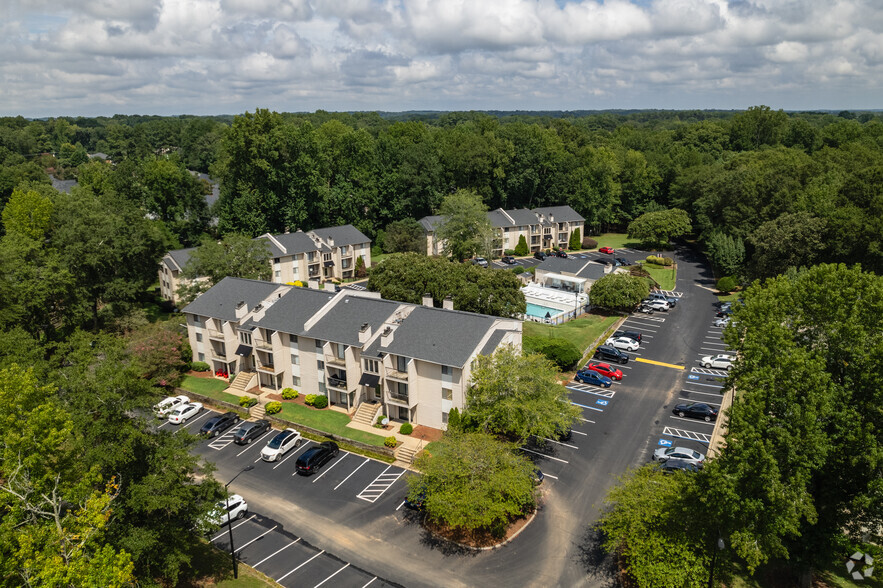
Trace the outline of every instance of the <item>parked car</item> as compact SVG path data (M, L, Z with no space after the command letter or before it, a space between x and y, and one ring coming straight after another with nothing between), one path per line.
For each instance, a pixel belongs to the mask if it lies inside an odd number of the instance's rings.
M290 450L300 446L302 442L302 437L300 433L294 429L288 428L275 435L265 447L261 450L261 457L264 461L273 462L277 460Z
M636 312L651 315L653 314L654 310L645 304L643 303L637 307Z
M732 308L731 307L727 307L727 308L719 310L715 315L717 318L721 318L728 317L730 316L732 312Z
M576 374L574 379L578 382L609 388L612 383L611 379L595 371L589 370L579 370Z
M718 414L718 410L704 403L685 403L674 406L673 413L683 418L687 417L692 418L702 419L708 422L715 421Z
M625 353L614 347L606 346L607 345L597 347L593 357L597 359L616 362L622 364L626 364L629 360L629 356Z
M606 246L599 248L600 253L610 254L614 254L615 250L612 247Z
M662 300L668 302L669 306L673 307L677 305L678 299L672 296L668 296L660 292L650 292L648 296L648 300Z
M733 362L735 358L732 356L724 354L720 354L712 356L711 355L702 357L700 361L703 368L714 368L730 370L732 367Z
M207 420L200 429L199 434L210 437L214 437L236 424L238 424L241 419L237 413L231 411L218 416L213 417Z
M653 310L658 311L667 312L670 308L669 302L662 300L645 300L641 303L645 306Z
M642 342L642 335L640 332L627 330L618 330L612 335L615 337L626 337L636 341L640 343Z
M158 417L162 417L166 416L175 409L182 405L190 402L190 398L184 395L178 395L180 396L167 397L152 407L154 412Z
M626 259L621 257L617 257L613 260L615 261L617 265L624 266L628 266L632 265L632 263Z
M613 380L622 380L623 372L619 369L613 367L607 363L589 362L584 369L594 371Z
M511 265L515 264L516 262L515 258L512 256L506 255L501 258L502 262L506 264Z
M222 526L233 520L241 519L248 513L248 505L244 498L238 494L233 494L227 499L218 502L208 516L209 522L216 526Z
M693 473L698 472L699 466L687 460L675 459L670 459L661 463L659 466L663 473L668 474L676 473L681 471Z
M555 252L555 256L556 256L560 258L568 258L568 253L562 250L560 250Z
M168 422L175 424L185 424L187 420L197 415L202 411L203 407L201 403L195 402L197 403L190 403L179 406L169 413L168 418Z
M546 259L546 257L547 257L545 253L541 251L538 251L534 253L533 257L541 261Z
M477 257L473 259L473 265L477 265L481 267L488 267L488 263L486 259L482 257Z
M691 449L682 447L670 447L666 448L660 448L655 451L652 457L655 461L664 462L670 459L677 459L689 462L701 467L705 459L705 455Z
M639 343L636 341L627 337L611 337L606 340L605 345L628 351L635 351L639 349Z
M305 475L309 475L316 472L323 465L331 459L337 456L339 451L337 444L333 442L324 442L309 449L296 460L296 468L297 472Z
M729 324L730 320L730 316L724 316L726 317L721 317L716 319L714 322L714 326L717 327L721 327L721 328L725 327Z
M233 440L236 444L241 445L250 444L254 439L258 438L271 429L271 423L267 420L263 419L261 420L244 422L240 426L233 434Z

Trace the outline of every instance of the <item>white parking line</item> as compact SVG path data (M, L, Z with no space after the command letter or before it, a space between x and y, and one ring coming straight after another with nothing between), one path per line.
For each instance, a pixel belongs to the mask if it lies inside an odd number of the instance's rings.
M633 325L637 328L641 328L642 332L643 335L643 331L654 332L654 333L659 331L656 329L651 329L646 327L642 325ZM629 321L632 319L627 319L623 324L623 326L630 326L630 325ZM652 326L656 326L658 325L654 325Z
M344 460L346 456L351 455L348 453L343 451L343 455L336 460L332 465L324 469L324 471L312 480L312 484L316 482L329 471L335 467Z
M404 499L400 505L394 510L398 511L404 505L406 501Z
M252 516L245 520L233 526L233 530L245 524L255 518L258 515L254 514ZM226 529L227 523L224 524L224 525L225 530L221 533L209 541L213 542L228 533Z
M546 438L541 438L543 439L550 442L567 447L574 449L580 449L576 446L572 445L561 442Z
M305 440L306 442L302 443L300 447L294 449L294 451L290 451L290 454L272 468L275 469L280 466L300 451L309 445L310 442Z
M362 588L366 588L378 578L376 577L375 577L371 579L371 580L361 587Z
M721 377L724 377L728 375L727 371L714 368L703 368L691 367L691 373ZM699 364L699 359L695 362Z
M596 424L596 422L591 420L580 417L579 417L583 422L592 423L592 424ZM586 433L581 433L584 434Z
M722 351L726 351L728 346L724 345L720 347L700 347L701 350L704 350L718 353ZM710 343L706 343L707 346Z
M279 526L277 525L272 528L254 539L239 547L237 551L245 550L244 549L244 548L258 540L268 534L274 530Z
M237 454L237 457L240 456L253 447L255 447L266 437L276 431L271 430L251 444L250 444L243 450Z
M684 388L686 389L682 389L682 392L686 392L692 394L699 394L713 396L718 398L722 397L721 396L720 392L711 392L697 391L688 389Z
M392 466L390 465L382 472L367 486L357 495L357 498L373 503L381 496L403 475L405 470L402 470L397 473L386 474L386 473Z
M609 388L598 388L581 383L573 383L570 385L566 386L567 389L609 398L613 398L616 392Z
M317 588L339 573L345 569L350 566L350 562L343 566L343 567L332 574L324 580L315 586L314 588Z
M211 411L207 411L199 415L191 420L188 420L187 423L181 423L178 431L185 429L187 425L191 425L196 422L203 418L211 414L215 414Z
M629 317L626 322L636 322L640 326L645 328L654 327L659 327L659 323L666 322L664 317L653 318L645 317Z
M554 460L562 463L569 464L569 462L565 460L551 456L535 451L531 450L521 447L521 450L536 454L552 460Z
M560 480L559 479L558 477L544 472L544 474L543 472L544 477L548 477L556 480Z
M582 435L587 436L587 433L579 431L572 429L572 433L574 433ZM589 422L593 422L591 421L586 421ZM585 420L584 418L583 420Z
M323 550L318 553L295 568L281 577L275 580L279 583L287 577L299 569L312 561L326 552Z
M695 382L689 382L690 385L703 386L708 387L719 388L717 389L723 388L723 385L719 384L706 384Z
M215 439L208 444L208 447L219 451L223 449L233 442L233 431L223 434L223 435Z
M687 430L668 427L664 427L663 435L695 441L698 441L707 444L710 442L711 437L710 435Z
M715 406L719 408L720 407L720 403L714 403L709 401L705 401L703 400L702 402L710 406ZM683 401L690 402L694 402L697 400L695 399L680 397L678 399Z
M670 415L669 419L670 418L687 422L698 424L702 424L707 425L714 426L715 421L710 421L706 422L703 420L693 419L689 418Z
M253 565L252 567L255 568L282 551L295 544L299 542L302 538L297 538L296 540L286 545L270 555Z
M361 464L343 480L336 486L335 485L334 490L336 490L343 484L354 474L362 467L371 460L369 459L371 458L366 458L364 462Z
M603 410L598 408L592 407L577 403L571 401L571 405L579 406L583 408L594 410L598 412L603 412Z

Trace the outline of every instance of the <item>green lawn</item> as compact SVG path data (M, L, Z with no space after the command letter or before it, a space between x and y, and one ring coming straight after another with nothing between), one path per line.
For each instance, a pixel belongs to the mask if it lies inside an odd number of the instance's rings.
M182 389L207 396L217 400L238 404L239 397L222 391L230 385L224 381L212 378L202 378L186 375L178 386Z
M185 574L190 577L177 583L177 588L192 588L208 586L215 586L221 588L271 588L280 585L268 579L250 567L240 562L238 566L238 578L234 580L232 576L232 565L229 552L222 551L204 539L193 536L189 555L191 556L189 573Z
M360 430L346 427L350 420L347 415L333 410L319 410L291 402L283 402L282 411L276 416L286 420L322 431L364 443L380 447L384 445L384 436L368 433Z
M734 302L740 298L744 294L740 291L736 291L727 295L717 295L719 302Z
M572 342L579 350L584 352L594 340L601 336L620 317L614 316L588 315L560 325L550 325L534 322L524 322L523 327L523 338L550 338L557 337L564 338Z
M676 267L666 268L654 264L642 263L642 266L659 285L660 288L664 290L675 290L676 282Z
M635 240L630 240L626 234L618 233L605 233L598 236L591 236L591 238L597 241L599 248L606 246L613 247L614 249L627 248L638 248L641 244Z

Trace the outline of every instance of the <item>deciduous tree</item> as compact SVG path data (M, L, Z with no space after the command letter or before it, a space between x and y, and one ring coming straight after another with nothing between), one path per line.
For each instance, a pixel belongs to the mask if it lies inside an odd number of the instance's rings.
M436 231L436 238L444 242L444 253L459 261L476 255L489 256L493 237L493 230L487 216L487 208L476 193L466 190L460 190L455 193L447 196L442 203L439 213L443 218L442 223Z
M593 284L589 293L590 301L593 306L614 310L621 310L626 311L634 309L649 293L649 285L645 279L627 274L613 272L602 277Z
M423 228L416 220L409 218L390 223L385 229L383 243L383 249L385 253L413 252L426 254L426 239Z
M644 213L629 224L627 236L640 239L646 244L664 249L668 247L670 239L686 234L692 230L691 222L688 214L683 210L675 208L667 210Z
M270 253L266 239L252 239L240 234L232 233L224 237L220 242L206 237L200 246L192 252L190 257L182 272L183 280L178 292L184 302L188 302L226 277L235 277L260 280L270 280L272 273L272 267L269 262Z

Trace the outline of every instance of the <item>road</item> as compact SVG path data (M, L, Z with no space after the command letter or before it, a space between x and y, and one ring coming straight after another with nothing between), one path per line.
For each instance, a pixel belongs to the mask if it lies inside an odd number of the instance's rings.
M568 443L525 447L545 474L542 504L537 517L517 538L501 548L485 551L464 550L436 540L423 531L414 513L400 506L406 493L407 473L361 456L343 453L310 479L293 475L296 456L277 464L254 463L260 448L245 449L219 441L202 443L198 452L218 466L217 480L228 480L248 464L256 468L240 476L231 488L246 497L257 522L312 548L290 561L272 562L278 570L298 569L282 581L285 586L357 586L362 579L373 585L432 586L610 586L609 561L601 556L591 530L601 511L607 491L628 468L648 462L656 447L673 444L705 451L704 441L712 428L708 423L675 417L670 408L681 399L719 404L719 385L714 373L703 373L697 361L711 349L724 350L719 331L712 328L716 300L709 287L715 283L708 267L688 249L675 252L679 265L676 291L681 297L678 306L670 312L631 316L625 323L632 330L643 331L644 341L624 370L624 379L607 390L571 385L571 400L583 408L583 418ZM260 556L249 551L266 539L260 538L242 552L243 561L255 565L270 548L264 547ZM331 557L332 561L314 573L309 571L315 563ZM301 561L322 551L321 557L299 568ZM261 529L253 529L241 540L248 542ZM275 558L288 557L285 551Z

